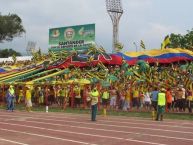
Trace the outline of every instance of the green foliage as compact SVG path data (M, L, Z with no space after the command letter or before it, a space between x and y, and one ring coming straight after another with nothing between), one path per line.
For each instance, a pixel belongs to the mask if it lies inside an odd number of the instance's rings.
M147 72L148 71L150 66L149 65L148 63L143 60L139 60L137 63L137 64L139 67L139 71L140 73L145 72Z
M170 34L170 40L171 42L169 46L171 48L183 48L188 49L193 51L193 28L192 30L188 30L187 32L188 33L184 35L180 34L173 34L175 33Z
M17 59L15 54L13 54L12 57L14 64L16 63Z
M21 19L18 15L14 14L2 15L0 13L0 43L4 41L12 41L14 37L22 36L20 35L25 32L25 30L22 24L22 20Z
M1 50L0 51L0 58L6 58L14 55L17 56L21 56L21 54L20 53L15 51L12 49L3 49Z

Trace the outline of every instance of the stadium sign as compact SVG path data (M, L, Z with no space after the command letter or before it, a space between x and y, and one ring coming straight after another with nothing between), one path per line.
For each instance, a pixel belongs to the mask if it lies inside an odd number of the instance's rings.
M90 45L94 44L95 42L95 24L88 24L86 25L71 26L67 27L53 28L49 29L49 50L54 51L58 51L65 50L69 51L73 49L77 50L88 49Z

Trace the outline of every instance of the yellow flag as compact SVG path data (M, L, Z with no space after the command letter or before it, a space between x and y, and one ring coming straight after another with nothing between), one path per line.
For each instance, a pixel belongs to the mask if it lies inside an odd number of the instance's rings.
M169 35L167 35L164 40L162 44L161 50L162 49L166 48L170 43L171 43Z

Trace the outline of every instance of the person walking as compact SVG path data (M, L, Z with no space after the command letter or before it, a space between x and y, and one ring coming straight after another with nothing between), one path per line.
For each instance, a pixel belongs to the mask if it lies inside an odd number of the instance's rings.
M163 88L162 87L161 92L158 93L158 99L157 104L158 102L157 112L157 116L156 120L157 122L160 118L161 121L163 121L163 115L165 111L166 99L165 89Z
M96 121L97 108L98 102L99 93L97 89L95 87L91 92L91 121Z
M7 105L7 109L8 111L12 111L13 113L14 107L15 95L15 91L12 85L11 84L6 94Z

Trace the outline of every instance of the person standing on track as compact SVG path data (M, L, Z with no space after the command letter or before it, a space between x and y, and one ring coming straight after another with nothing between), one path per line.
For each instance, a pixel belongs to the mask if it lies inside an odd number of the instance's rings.
M91 121L96 121L97 108L98 102L99 93L97 89L98 88L94 88L91 92Z
M158 93L158 99L157 104L158 102L157 112L157 116L156 121L158 121L160 117L161 122L162 120L163 122L163 115L165 111L166 99L165 89L163 88L162 87L161 92Z
M157 109L157 104L158 94L159 92L156 86L153 91L151 93L151 103L153 104L151 104L153 108L152 113L152 119L155 120L156 113Z
M103 109L103 113L104 117L105 117L107 113L106 114L107 107L108 109L109 102L110 94L107 88L104 88L103 92L102 93L102 99Z
M13 113L14 107L15 95L15 91L13 86L11 84L6 94L7 105L7 109L8 111L12 111Z

